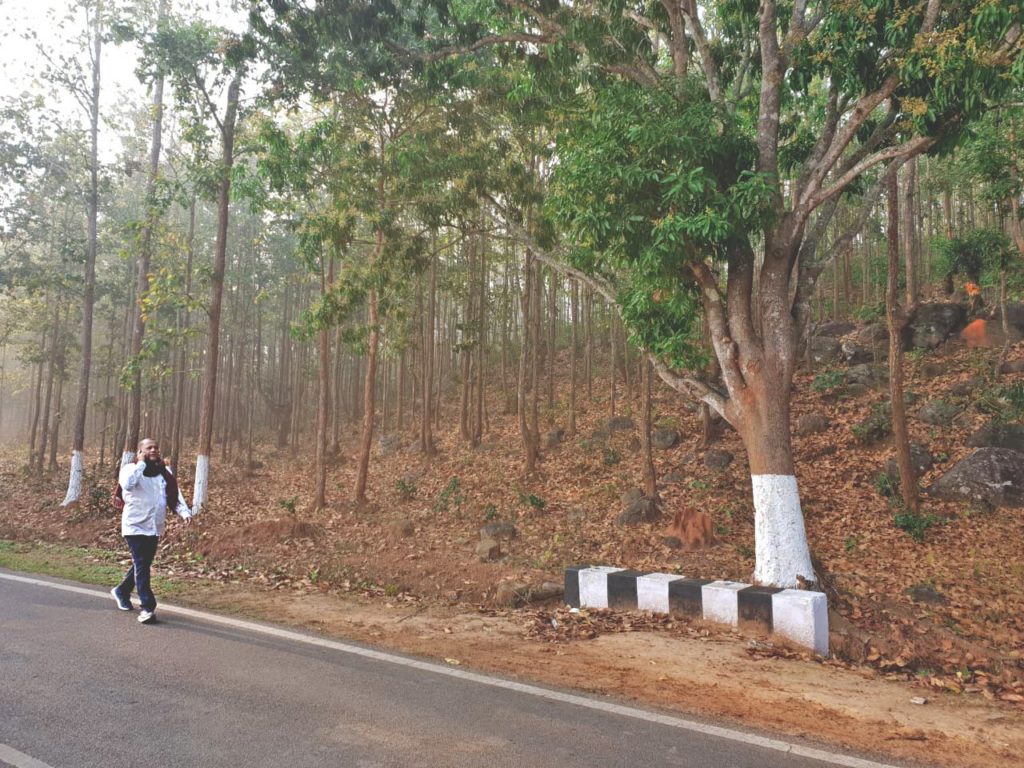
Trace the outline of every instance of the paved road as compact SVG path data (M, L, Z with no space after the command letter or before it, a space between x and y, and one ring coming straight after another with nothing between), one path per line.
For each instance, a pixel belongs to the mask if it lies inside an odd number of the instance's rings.
M823 753L779 742L563 692L542 689L278 628L161 606L155 626L138 625L133 614L118 613L110 597L96 588L0 573L0 764L26 768L116 768L120 766L270 768L394 766L404 768L462 766L564 768L683 766L725 768L820 768L827 765L879 768L877 763L839 755L821 761Z

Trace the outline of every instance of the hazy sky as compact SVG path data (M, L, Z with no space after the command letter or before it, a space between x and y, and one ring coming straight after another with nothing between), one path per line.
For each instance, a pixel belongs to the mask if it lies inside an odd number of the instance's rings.
M69 95L60 93L40 77L46 63L39 51L40 45L53 54L57 52L76 57L84 69L89 68L89 58L74 38L85 29L86 19L83 11L74 9L74 3L69 0L0 0L0 101L4 102L24 92L43 96L62 113L84 122L87 118L85 112ZM109 115L118 107L132 102L143 103L146 98L145 90L133 73L138 52L133 46L106 44L101 54L101 112ZM38 35L38 40L26 40L25 35L33 31ZM104 141L105 154L115 149L109 141Z

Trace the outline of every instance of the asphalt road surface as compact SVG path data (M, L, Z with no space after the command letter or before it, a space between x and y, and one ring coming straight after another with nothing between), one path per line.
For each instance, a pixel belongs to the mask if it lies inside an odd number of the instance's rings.
M452 768L459 766L566 768L683 766L721 768L815 768L831 765L880 768L880 763L644 710L601 699L533 686L280 628L161 605L155 625L139 625L132 614L118 612L110 595L98 588L0 572L0 764L24 768L212 767L251 768L349 767Z

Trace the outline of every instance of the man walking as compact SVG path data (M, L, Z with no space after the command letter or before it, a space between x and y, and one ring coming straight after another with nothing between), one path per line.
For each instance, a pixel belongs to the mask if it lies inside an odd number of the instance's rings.
M139 443L136 463L123 465L119 474L119 488L123 501L121 532L131 550L132 564L121 583L110 591L120 610L132 611L130 599L133 589L138 591L141 609L137 620L142 623L153 621L157 602L150 586L150 571L160 537L164 532L167 509L173 509L188 525L191 521L191 511L180 492L176 479L163 462L156 441L146 438Z

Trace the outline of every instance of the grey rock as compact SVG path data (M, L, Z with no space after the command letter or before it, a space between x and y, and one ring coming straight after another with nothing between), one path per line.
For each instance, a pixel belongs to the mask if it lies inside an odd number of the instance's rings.
M504 521L487 522L480 530L480 537L481 541L489 538L497 541L514 539L519 533L512 523Z
M603 427L596 427L591 433L591 440L598 441L603 441L609 439L612 433L607 429Z
M885 388L888 384L889 375L888 366L874 366L866 364L860 364L852 367L847 371L846 380L848 384L852 385L857 384L876 389Z
M926 361L920 366L919 370L921 375L926 378L935 378L944 375L948 370L948 366L936 361Z
M501 555L500 543L494 539L486 538L480 541L475 548L475 552L480 561L485 562L497 560Z
M877 323L872 323L864 326L856 335L857 342L868 347L875 347L887 345L889 338L889 331L885 324Z
M871 388L864 384L860 383L852 383L847 386L846 393L848 396L855 398L861 397L868 394L872 391Z
M797 421L796 432L799 435L806 435L820 433L826 431L829 427L829 420L823 414L817 413L802 414Z
M668 450L675 447L679 442L680 436L678 431L674 427L664 426L659 426L654 429L651 436L652 444L655 448L663 450Z
M609 419L607 426L609 431L626 431L635 429L636 426L634 420L628 416L616 416Z
M810 354L813 361L818 364L828 365L838 360L842 351L839 341L835 338L830 336L813 336L810 341Z
M724 471L732 462L734 458L730 452L719 449L709 449L704 456L704 463L706 467L714 471Z
M383 435L378 441L378 452L380 456L389 456L398 451L401 447L401 438L397 435Z
M671 549L680 549L683 547L683 543L678 537L674 536L666 536L661 538L662 544Z
M837 338L848 334L854 331L856 327L854 323L846 321L833 321L814 326L814 331L815 335Z
M913 442L910 445L910 453L911 463L917 476L920 477L930 469L934 464L934 459L924 444ZM884 471L891 481L898 484L899 480L899 472L897 459L894 456L886 461L884 467Z
M623 506L627 507L643 497L644 495L642 490L636 487L629 488L621 494L620 499Z
M1024 453L1024 424L1003 424L991 422L980 429L970 436L966 444L971 447L991 447L1008 449Z
M937 399L924 404L917 414L917 419L925 423L937 426L949 426L957 416L961 413L962 409L958 406L945 400Z
M561 443L564 439L565 433L564 429L559 428L548 432L546 436L546 445L549 449L555 447Z
M1007 318L1012 337L1018 337L1024 333L1024 303L1016 302L1007 302ZM997 305L992 312L992 322L997 326L1001 327L1002 321L1002 313Z
M616 525L621 527L654 522L661 518L661 514L654 500L649 498L644 497L633 502L616 518Z
M953 334L957 333L966 326L966 308L962 304L950 302L951 303L925 303L918 305L907 326L908 333L910 337L908 346L917 349L935 349Z
M994 507L1024 507L1024 453L1004 448L981 448L960 462L929 486L928 494L940 499L961 499L985 502Z
M965 397L973 395L986 386L986 381L981 377L973 376L964 381L958 382L950 388L950 394L960 397Z
M1004 362L1000 368L1000 373L1019 373L1024 372L1024 359L1020 360Z
M932 604L944 604L948 603L948 598L937 589L934 585L925 583L915 585L908 590L908 594L914 602Z
M853 340L847 339L842 341L840 346L842 357L848 365L859 365L873 362L876 356L871 347L867 347Z
M662 479L662 482L667 485L676 484L683 482L686 476L683 472L677 469L669 471Z

